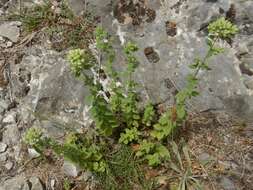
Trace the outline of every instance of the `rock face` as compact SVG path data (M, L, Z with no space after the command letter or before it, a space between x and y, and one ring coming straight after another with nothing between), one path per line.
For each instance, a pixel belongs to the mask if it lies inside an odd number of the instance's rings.
M105 28L119 37L119 41L115 48L121 49L119 44L123 44L127 41L131 40L137 43L140 49L138 56L140 64L136 73L136 78L143 86L146 90L149 98L155 103L164 103L167 105L173 103L173 93L185 86L187 76L190 72L188 65L192 63L196 57L202 57L205 55L207 48L205 40L207 35L206 27L208 23L220 17L226 17L233 22L240 28L240 32L234 40L231 46L227 43L221 43L220 45L226 48L226 52L210 60L211 71L205 73L201 72L199 76L200 80L199 91L201 95L188 103L191 110L198 111L210 109L215 110L223 110L252 122L253 106L253 91L252 87L253 75L253 17L252 13L253 1L237 1L233 0L227 1L218 0L214 1L203 1L199 0L191 1L179 1L175 0L159 2L159 1L132 1L126 0L120 1L116 1L111 5L110 1L98 0L91 0L89 5L95 5L96 12L102 16L101 20ZM104 8L100 6L102 3Z
M83 118L82 114L84 105L84 102L87 92L82 82L78 80L73 76L63 53L58 53L54 51L46 50L40 47L34 47L27 51L27 56L26 54L19 65L12 65L12 72L14 91L15 100L20 103L19 111L21 120L27 123L32 122L33 124L36 118L42 122L36 124L44 128L52 134L52 136L62 135L63 130L61 128L68 127L73 129L76 125L77 128L86 124L82 119ZM68 123L68 126L64 126L63 123Z

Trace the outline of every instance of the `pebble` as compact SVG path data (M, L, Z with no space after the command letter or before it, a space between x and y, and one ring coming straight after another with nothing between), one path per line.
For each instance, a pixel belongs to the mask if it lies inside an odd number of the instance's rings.
M13 42L9 41L6 43L6 47L12 47L13 46Z
M68 161L64 161L63 168L63 172L68 176L73 177L77 177L79 173L80 170L72 163Z
M227 177L222 177L220 181L220 185L225 189L223 190L236 190L237 188L236 189L235 185L232 180L231 180Z
M7 144L9 145L13 144L12 145L18 144L20 141L20 133L17 126L15 125L8 125L4 127L6 128L5 129L3 133L3 137L2 141Z
M31 190L44 190L44 188L42 184L40 179L37 177L31 177L29 180L32 185Z
M0 154L0 162L5 162L7 159L7 155L5 154Z
M11 170L12 169L14 165L13 162L9 161L5 164L5 168L8 170Z
M0 141L0 153L2 153L6 151L8 147L8 145L4 143L1 143Z
M28 153L30 158L38 158L40 155L36 150L32 148L28 148Z
M16 116L13 114L8 114L3 120L2 122L5 124L12 124L16 123Z
M18 28L19 23L15 22L6 22L0 25L0 36L5 37L12 41L13 42L17 42L19 38L20 32L19 26Z

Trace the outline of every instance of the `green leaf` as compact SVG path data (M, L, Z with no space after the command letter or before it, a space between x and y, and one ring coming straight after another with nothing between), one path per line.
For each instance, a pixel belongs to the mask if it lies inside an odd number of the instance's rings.
M187 113L184 105L178 105L176 108L177 113L177 117L180 121L181 120L185 119L186 115L186 113Z
M183 166L181 157L179 151L177 144L173 141L171 142L172 148L172 150L178 161L180 165L181 170L183 170Z

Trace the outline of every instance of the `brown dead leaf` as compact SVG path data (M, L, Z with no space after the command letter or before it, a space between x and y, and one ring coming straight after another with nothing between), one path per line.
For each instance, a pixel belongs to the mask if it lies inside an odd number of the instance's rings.
M154 169L149 169L145 174L145 178L147 179L151 179L158 176L159 175L159 171Z
M139 150L140 149L140 145L138 144L134 144L132 145L131 146L133 151L135 151L135 152Z

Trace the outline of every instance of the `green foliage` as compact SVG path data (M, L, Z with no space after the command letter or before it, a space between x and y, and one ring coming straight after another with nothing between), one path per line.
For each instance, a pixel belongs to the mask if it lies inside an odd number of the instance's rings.
M165 138L172 133L176 126L176 121L175 123L172 119L172 115L171 110L169 110L163 114L162 115L159 119L157 123L152 127L155 128L151 131L151 135L159 140L161 140Z
M140 147L136 154L136 156L140 157L144 157L148 162L149 165L152 166L157 166L161 164L164 161L168 160L170 157L170 155L168 149L163 145L158 143L148 142L147 140L143 140L140 144Z
M45 149L48 144L48 139L44 137L43 136L42 130L38 128L32 127L33 128L29 128L26 133L23 140L24 140L24 142L35 149L38 153L42 154L44 149Z
M93 61L89 53L82 49L73 49L75 50L70 50L68 54L67 59L68 59L70 63L70 67L72 71L75 75L77 77L79 77L83 71L89 69L93 66L94 62L91 61Z
M156 115L155 112L153 105L150 103L146 105L143 116L142 121L143 124L149 127L152 125L152 121L153 122Z
M71 184L70 183L66 178L63 182L63 186L64 190L71 190Z
M119 142L121 143L128 144L131 142L136 141L138 141L140 133L136 127L129 129L125 129L125 133L121 133L120 136Z
M116 73L113 67L113 63L115 59L115 53L113 49L112 43L111 42L111 38L110 40L109 35L104 29L100 27L97 27L95 31L96 45L96 46L101 52L105 54L107 60L105 64L105 68L106 75L113 79L113 86L114 86L117 79L117 71Z
M113 113L110 107L106 101L103 96L99 95L98 96L96 91L92 93L91 106L92 104L92 106L90 111L95 122L96 127L97 127L102 135L108 136L112 135L113 131L113 129L118 127L119 125L117 119Z
M237 34L239 30L236 25L227 20L223 17L219 19L210 24L209 23L208 29L209 35L215 38L224 39L232 38L233 37Z
M107 165L106 167L106 162L104 161L103 156L100 151L100 148L93 143L88 139L74 134L70 134L66 139L64 144L62 146L56 143L52 146L52 148L57 154L62 155L66 159L80 166L81 168L96 172L105 172Z
M40 140L43 134L41 129L33 127L34 128L29 128L26 133L24 137L24 142L31 146L33 146L37 144Z
M73 73L78 77L84 80L90 91L90 98L91 112L96 128L99 133L96 143L81 134L70 134L62 144L43 136L40 130L34 129L29 130L25 137L25 142L34 147L41 152L46 148L51 148L56 154L60 155L83 168L95 172L104 181L105 189L118 189L117 184L122 184L122 189L132 189L134 185L129 182L132 181L141 184L138 166L135 161L135 157L147 161L149 165L155 167L171 159L170 154L166 145L166 138L172 134L174 130L181 126L187 117L186 101L198 95L199 93L197 88L198 80L198 74L200 70L209 71L208 60L214 56L224 52L224 48L216 47L217 40L230 38L234 36L238 30L234 25L222 18L212 23L208 26L209 33L207 42L208 50L204 58L196 58L190 66L192 72L187 78L187 83L185 87L176 94L176 104L159 116L150 102L144 108L143 115L138 105L138 96L136 92L137 85L133 78L134 71L138 65L138 60L134 54L139 48L133 43L127 43L124 49L127 65L126 69L122 73L116 72L113 66L115 59L115 55L109 34L99 27L95 30L95 36L98 56L99 60L95 60L89 51L82 49L71 50L67 57L70 63L70 67ZM191 169L191 160L187 147L182 148L183 153L188 165L185 167L184 161L181 156L179 147L173 142L171 145L173 157L176 163L171 160L171 167L175 172L180 180L179 189L184 190L192 185L199 189L199 182L193 177ZM112 140L127 145L131 143L142 142L138 145L136 152L132 152L131 147L121 145L120 150L112 151L116 146L109 143ZM109 85L105 86L102 82L101 71L109 78ZM125 82L120 82L121 78Z
M135 93L128 93L128 96L122 99L121 102L122 116L124 121L127 125L129 127L138 127L139 125L140 115L139 111L137 107L137 102L136 98L137 98Z
M116 152L107 158L108 162L108 170L104 173L99 173L97 177L101 182L101 189L108 190L127 190L136 189L151 190L153 186L153 180L148 180L145 178L143 173L139 164L139 161L135 159L134 153L129 146L123 145L122 145L116 149Z

